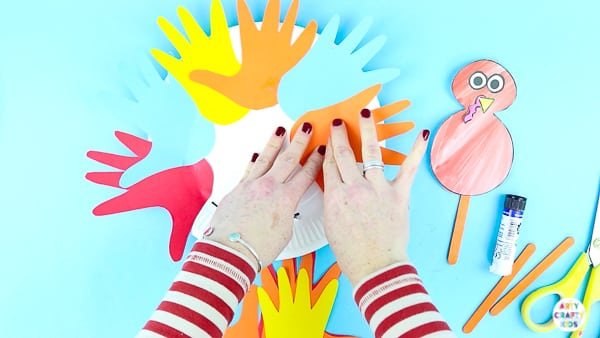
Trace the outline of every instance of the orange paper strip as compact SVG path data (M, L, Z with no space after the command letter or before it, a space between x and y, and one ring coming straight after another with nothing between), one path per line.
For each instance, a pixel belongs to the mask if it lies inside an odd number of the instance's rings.
M475 311L468 320L463 327L463 333L471 333L476 326L491 307L494 302L502 293L510 283L516 274L521 270L524 265L536 250L535 244L529 243L517 258L513 267L513 272L511 275L502 277Z

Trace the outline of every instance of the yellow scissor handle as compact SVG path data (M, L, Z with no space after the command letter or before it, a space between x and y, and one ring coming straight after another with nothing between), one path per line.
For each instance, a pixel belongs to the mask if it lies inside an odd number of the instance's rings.
M586 253L582 253L566 275L561 280L554 284L538 289L527 296L523 302L521 308L521 315L524 322L532 330L538 332L547 332L554 329L555 325L552 319L545 323L541 324L533 322L530 315L530 311L533 306L539 299L552 294L556 294L563 298L573 298L588 270L589 266Z
M591 314L592 306L595 302L600 301L600 266L596 266L598 267L593 268L590 275L584 296L583 300L583 304L586 311L585 318L582 326L576 331L571 334L570 338L578 338L583 335L583 331L586 325L587 321Z

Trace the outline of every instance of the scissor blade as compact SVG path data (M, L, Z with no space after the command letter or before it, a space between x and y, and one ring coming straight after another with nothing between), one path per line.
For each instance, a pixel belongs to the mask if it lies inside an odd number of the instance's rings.
M596 267L596 266L600 265L600 193L599 193L594 223L591 240L587 252L588 258L592 266Z

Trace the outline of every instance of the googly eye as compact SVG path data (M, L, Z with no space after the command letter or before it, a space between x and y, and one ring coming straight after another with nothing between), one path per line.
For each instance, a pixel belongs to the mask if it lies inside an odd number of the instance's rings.
M472 89L477 90L482 88L486 86L487 82L487 78L486 77L483 73L479 71L472 74L469 79L469 84Z
M498 74L494 74L488 79L487 84L488 89L493 93L497 93L501 91L503 89L504 85L504 78L500 75Z

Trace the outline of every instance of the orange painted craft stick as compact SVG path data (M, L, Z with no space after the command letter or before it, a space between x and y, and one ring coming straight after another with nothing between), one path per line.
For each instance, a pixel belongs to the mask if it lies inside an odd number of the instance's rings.
M510 283L514 277L522 268L535 251L536 249L535 245L531 243L528 243L516 260L513 267L513 271L511 275L502 277L475 311L468 320L463 327L463 333L471 333L477 324L478 324L485 314L491 307L494 302L502 293Z
M567 237L555 248L506 294L490 309L490 314L494 316L499 314L501 312L537 278L546 270L574 244L574 238L570 237Z
M467 215L470 198L470 195L460 195L460 197L456 215L447 259L449 264L453 265L457 262L459 253L465 224Z

